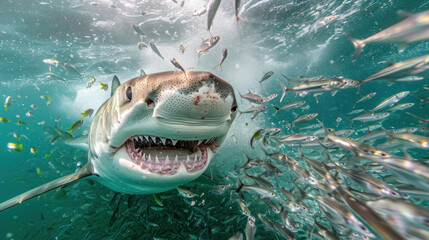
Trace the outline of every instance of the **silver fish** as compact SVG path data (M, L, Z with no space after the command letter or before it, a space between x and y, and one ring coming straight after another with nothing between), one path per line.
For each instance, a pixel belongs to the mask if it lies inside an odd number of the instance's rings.
M332 16L322 17L318 19L311 25L309 29L309 33L311 33L313 30L315 34L319 28L327 26L325 27L327 27L338 18L338 15L330 15Z
M136 33L142 36L146 36L145 35L138 25L134 24L132 26Z
M161 54L156 46L153 42L150 42L150 46L153 51L160 57L164 60L163 56Z
M399 22L363 40L356 39L348 36L352 42L355 48L355 52L353 57L354 61L359 55L366 44L372 42L400 43L399 51L403 51L410 43L418 41L425 40L429 39L429 11L425 11L420 13L415 14L409 13L402 11L398 11L398 14L403 16L405 18Z
M221 2L221 0L210 0L207 6L208 17L207 18L207 29L210 30L214 18Z
M354 108L356 104L366 101L372 98L376 95L376 92L372 92L368 94L359 99L358 101L354 102L353 107Z
M186 76L186 72L185 70L180 64L177 60L176 58L171 58L170 60L173 65L177 68L181 70Z
M261 83L266 80L268 80L274 73L274 71L270 70L272 71L265 72L263 76L259 81L259 83Z
M214 69L218 67L220 67L222 70L222 66L221 66L225 59L226 59L228 52L226 48L225 47L222 51L222 57L219 64L214 67Z
M294 101L296 102L291 102L284 105L280 107L276 107L275 105L271 105L275 110L275 114L273 115L275 115L279 112L277 111L284 110L288 110L298 108L302 106L307 102L303 101Z
M220 38L219 36L215 36L205 40L203 38L203 41L200 46L197 50L198 57L199 57L201 53L207 52L208 50L212 48L216 45Z
M429 55L421 56L396 63L392 63L382 70L376 73L361 81L361 83L377 80L391 80L403 78L416 75L429 69Z
M402 92L395 94L388 98L383 101L372 110L373 111L379 110L393 104L398 102L399 101L403 98L407 96L411 92L407 91L403 91L405 92Z
M197 11L196 9L192 15L193 16L198 16L198 17L202 15L207 12L207 7L205 4L202 8Z

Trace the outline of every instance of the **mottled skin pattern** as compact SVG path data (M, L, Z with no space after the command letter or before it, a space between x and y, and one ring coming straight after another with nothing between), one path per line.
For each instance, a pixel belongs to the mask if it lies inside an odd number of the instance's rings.
M175 187L200 176L207 167L198 173L190 174L183 171L173 176L161 176L144 173L135 166L125 161L129 157L125 151L123 145L128 138L137 135L148 135L185 140L196 140L217 137L216 145L220 147L235 117L235 112L231 110L236 104L233 88L228 82L208 72L189 72L185 74L180 72L163 72L132 79L124 83L116 90L114 95L100 107L93 120L89 136L89 160L95 174L99 176L98 180L111 189L126 193L147 193L164 191ZM132 90L132 98L129 102L125 96L126 91L130 86Z

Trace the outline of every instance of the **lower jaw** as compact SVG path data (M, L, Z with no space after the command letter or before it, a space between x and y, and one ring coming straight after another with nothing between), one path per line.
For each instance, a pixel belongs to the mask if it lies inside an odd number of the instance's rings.
M206 147L199 148L196 152L191 153L191 151L185 150L158 150L150 149L139 151L135 150L132 145L126 147L127 152L130 157L132 162L140 167L142 172L155 175L165 175L169 176L176 175L180 173L194 174L206 168L207 164L210 162L213 152L210 148Z

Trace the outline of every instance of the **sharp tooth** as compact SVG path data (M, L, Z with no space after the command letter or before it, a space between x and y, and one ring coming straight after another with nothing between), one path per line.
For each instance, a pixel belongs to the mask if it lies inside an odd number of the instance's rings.
M160 137L161 141L163 144L164 146L166 143L166 138L162 137L161 138Z
M155 163L159 164L160 162L157 155L155 157Z
M143 153L142 160L145 161L146 161L145 154L146 153Z
M175 159L173 163L174 164L178 164L179 163L178 156L177 154L175 157Z
M170 161L168 155L166 156L165 165L170 165Z
M199 140L197 145L199 145L205 140Z
M145 138L148 143L149 141L149 137L146 135L142 136Z
M187 158L186 163L192 162L191 161L189 155L187 155Z
M196 154L195 152L194 159L194 163L198 162L197 152Z
M138 136L139 140L142 141L143 141L143 136Z
M150 163L152 163L151 156L150 154L149 154L147 162Z
M154 136L150 136L150 137L155 144L156 142L156 137Z
M171 139L172 141L173 146L175 146L178 141L179 140Z

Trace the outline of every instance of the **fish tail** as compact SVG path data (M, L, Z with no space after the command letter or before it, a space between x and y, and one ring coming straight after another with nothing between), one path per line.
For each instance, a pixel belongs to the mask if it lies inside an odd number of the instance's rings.
M247 21L239 15L237 15L236 18L237 23L239 23L241 21Z
M276 105L271 104L271 105L275 110L274 116L277 114L280 109L281 108L274 106Z
M280 99L280 102L282 102L283 98L284 98L287 91L287 87L279 80L278 81L283 91Z
M357 59L357 58L360 54L362 50L366 44L367 43L363 40L360 40L352 37L346 34L345 34L352 42L355 49L355 51L353 57L353 61Z
M353 124L353 119L352 119L347 116L343 114L342 114L348 121L349 119L350 125L351 129Z
M72 135L73 133L72 134L73 130L71 129L69 130L66 131L66 132Z
M243 184L239 178L238 182L239 180L239 185L237 189L235 190L238 194L240 192L243 187Z

